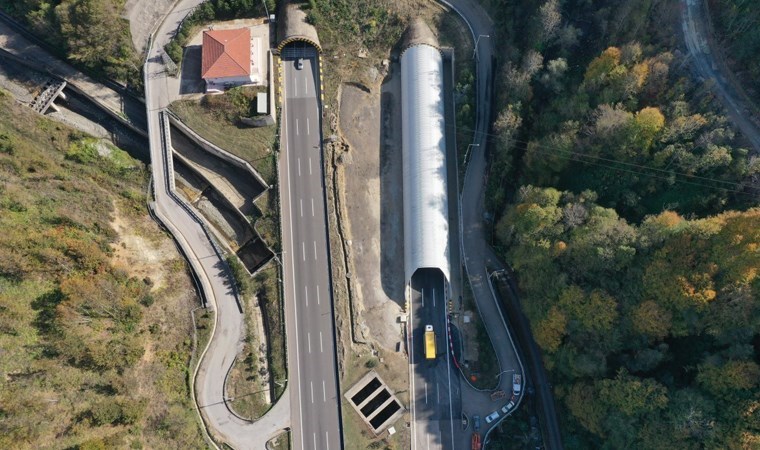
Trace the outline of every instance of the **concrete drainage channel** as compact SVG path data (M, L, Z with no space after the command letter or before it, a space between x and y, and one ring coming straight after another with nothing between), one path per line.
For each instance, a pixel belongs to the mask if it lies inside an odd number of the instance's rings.
M375 371L371 371L347 391L344 395L354 409L375 435L379 435L387 427L396 420L406 411L390 389Z

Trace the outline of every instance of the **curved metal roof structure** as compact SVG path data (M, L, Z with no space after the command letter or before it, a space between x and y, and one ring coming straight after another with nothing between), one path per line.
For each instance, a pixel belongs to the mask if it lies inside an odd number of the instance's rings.
M439 268L448 280L450 276L447 183L443 87L443 68L442 55L437 46L431 45L430 34L421 42L407 41L409 46L403 50L401 57L401 80L403 178L405 274L408 281L419 268Z
M290 2L282 6L281 20L280 18L277 28L278 40L278 50L281 51L288 44L294 42L305 42L312 45L321 53L322 49L320 43L315 27L306 21L307 14L301 8L299 4Z

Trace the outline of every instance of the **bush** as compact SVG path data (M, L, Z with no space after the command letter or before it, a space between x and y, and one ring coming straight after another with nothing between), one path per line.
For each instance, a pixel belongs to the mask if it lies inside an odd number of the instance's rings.
M16 147L14 139L9 135L5 133L0 133L0 153L11 155L11 156L15 154L15 147Z

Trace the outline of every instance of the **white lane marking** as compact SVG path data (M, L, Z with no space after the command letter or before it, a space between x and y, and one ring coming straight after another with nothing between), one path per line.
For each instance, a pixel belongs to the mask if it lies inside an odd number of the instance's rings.
M425 398L425 402L427 405L428 393L427 384L425 381L424 386Z
M309 161L309 173L311 176L312 172L312 160L310 156Z
M314 253L314 259L317 260L317 250L316 241L313 241Z
M293 80L294 88L295 94L294 92L294 97L297 97L298 95L297 84L297 80L295 77Z
M310 124L308 116L306 120L307 128L307 135L311 134L310 133Z
M323 346L322 333L320 330L319 336L320 348L320 352L323 353Z
M452 397L451 392L451 365L449 361L449 353L450 347L447 345L445 345L446 361L448 380L448 398L450 414L450 417L454 417L453 414L453 403L451 400ZM451 440L451 448L454 448L454 429L453 420L450 420ZM448 330L448 317L446 316L444 310L444 322Z
M292 192L288 188L288 203L290 240L289 242L292 253L293 240L292 211L290 207L292 204ZM298 327L295 327L296 340L295 341L297 378L301 380L300 363L300 349L298 343ZM298 387L299 417L299 423L303 423L302 391L300 382L297 382ZM296 286L295 277L294 258L290 258L291 266L291 273L293 294L296 298ZM296 324L298 320L297 302L294 297L294 312ZM290 164L286 163L286 172L289 185L290 183ZM287 115L284 107L283 112L285 119L283 126L287 130ZM289 150L289 145L286 138L286 147L285 151L287 156ZM302 438L301 443L301 450L304 450L305 444ZM287 158L284 159L287 162Z
M325 382L326 381L322 380L323 394L323 402L326 402L326 391Z
M305 94L303 95L308 95L308 90L307 77L304 77L304 86Z
M311 353L311 344L310 333L307 333L308 343L308 353Z
M305 242L306 241L302 242L302 251L303 261L305 261Z
M319 287L317 284L317 303L319 306L320 302Z
M412 324L414 323L414 308L410 308L409 319L406 326L408 327L409 351L409 358L410 364L408 364L410 387L410 391L412 395L410 394L412 418L412 427L416 427L416 409L415 402L416 392L414 375L413 370L414 365L410 363L414 361L414 343L413 328ZM417 437L413 435L412 442L412 450L415 450L417 446Z
M433 306L435 309L435 288L433 288L432 298L433 300Z
M315 215L314 204L314 200L315 199L311 198L311 210L313 218Z
M423 308L424 306L424 288L422 288L421 291L421 304Z
M299 199L300 205L300 216L303 217L303 203L302 199Z
M440 392L439 388L440 384L436 382L437 400L438 403L440 403Z
M300 134L299 129L299 121L300 120L296 119L296 134L298 135Z
M329 446L329 442L328 431L325 431L326 447L327 449L331 448Z
M313 383L311 380L310 382L311 398L311 402L314 403L314 398Z
M299 178L301 175L301 167L300 158L297 158L298 174Z
M305 304L308 308L308 287L306 286L304 286L305 298Z
M427 438L427 449L429 450L430 446L430 434L428 433L426 434Z
M317 450L317 441L316 434L314 431L313 435L314 445L314 450Z

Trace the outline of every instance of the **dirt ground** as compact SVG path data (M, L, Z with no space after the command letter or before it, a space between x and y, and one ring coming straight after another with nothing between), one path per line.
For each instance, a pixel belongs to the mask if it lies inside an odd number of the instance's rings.
M133 44L138 53L144 52L147 43L149 35L161 18L168 10L174 0L128 0L125 4L122 16L130 22L130 30Z
M343 168L345 172L345 202L347 214L347 236L350 242L353 270L352 277L357 288L355 306L357 310L355 316L361 317L358 328L387 350L395 350L402 339L400 324L397 319L401 312L404 300L403 241L401 150L400 140L391 133L401 127L387 126L382 128L387 135L381 135L381 123L400 122L400 106L397 101L400 90L399 76L380 87L378 82L369 93L351 84L342 85L339 129L350 148L343 156Z

